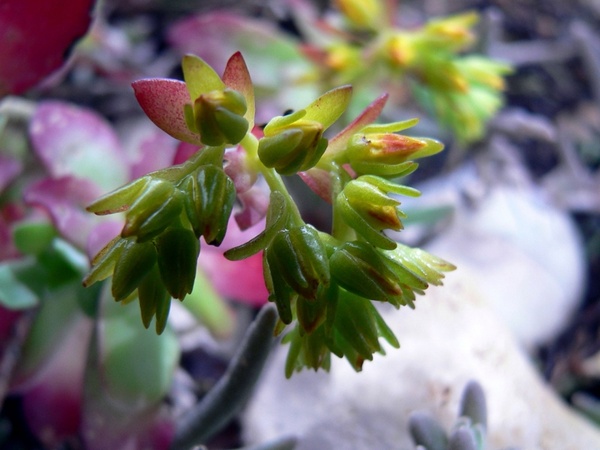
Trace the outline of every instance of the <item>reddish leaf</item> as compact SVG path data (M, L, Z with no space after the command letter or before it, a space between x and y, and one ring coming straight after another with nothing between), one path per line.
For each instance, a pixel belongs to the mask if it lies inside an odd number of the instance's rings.
M182 81L160 78L138 80L132 83L136 97L140 105L146 114L154 124L170 135L182 141L197 145L201 145L200 136L189 129L186 123L184 115L184 105L190 103L190 96L186 84Z
M245 97L247 104L247 111L244 116L249 122L251 130L254 125L255 107L254 90L251 78L247 66L241 53L239 51L234 53L228 61L223 74L223 80L226 86L232 89L239 91Z
M44 78L59 68L65 62L74 43L86 33L90 25L94 0L64 0L59 2L32 0L3 0L0 5L0 72L0 97L10 94L19 94L36 85Z
M98 224L98 218L85 211L85 207L100 195L99 188L89 180L70 177L65 177L57 179L44 179L28 187L24 195L25 202L29 205L38 206L47 211L58 231L71 242L83 249L87 247L87 240L90 232Z
M87 179L100 187L100 193L109 191L128 181L130 175L127 161L116 133L107 121L93 111L60 101L46 101L39 104L31 121L29 130L34 149L52 177L56 178L70 176Z

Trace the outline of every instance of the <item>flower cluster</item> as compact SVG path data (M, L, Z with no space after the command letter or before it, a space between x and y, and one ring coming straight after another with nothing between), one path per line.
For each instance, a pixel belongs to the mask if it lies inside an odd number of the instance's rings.
M397 7L396 2L380 0L335 0L326 15L319 12L313 3L307 0L296 0L288 4L288 12L301 36L300 41L269 26L266 22L223 11L203 14L177 22L170 31L169 40L182 54L190 52L209 58L213 64L221 64L213 45L209 49L202 43L212 41L227 55L235 47L262 64L256 66L262 94L273 92L281 98L280 91L271 89L275 85L286 85L284 98L305 96L307 89L319 90L349 83L362 94L353 100L353 108L359 110L368 103L370 95L384 86L391 95L394 106L405 106L408 101L415 102L447 129L463 144L473 143L483 136L486 124L503 104L504 77L512 71L509 65L486 56L473 53L477 39L475 28L481 16L473 11L446 17L431 19L416 26L400 26L405 10ZM252 45L252 39L259 32L262 46Z
M87 210L99 214L125 212L125 223L121 232L97 257L85 281L88 285L112 275L112 293L116 301L139 300L143 323L147 328L155 315L157 332L163 330L172 297L182 300L192 290L201 237L207 245L221 245L236 199L251 192L252 184L261 176L270 191L264 231L248 241L225 252L227 259L240 260L262 253L264 277L270 300L277 306L280 332L291 326L284 340L291 343L286 375L301 367L328 368L331 354L346 358L357 371L381 349L380 337L395 346L399 344L371 301L386 302L396 307L414 306L415 297L432 284L440 284L444 273L453 266L423 251L399 244L385 234L386 230L401 231L404 215L398 195L419 196L419 192L392 180L417 168L415 159L439 152L444 147L436 140L404 136L396 133L415 124L416 120L377 125L373 123L385 105L388 96L379 97L350 124L329 140L324 132L347 110L352 90L348 85L330 90L305 107L288 115L276 116L254 134L254 98L251 80L242 56L238 52L231 57L221 78L202 59L187 55L182 63L185 82L165 79L141 80L133 83L139 103L153 122L175 138L198 145L198 151L184 164L153 172L95 201ZM304 221L282 177L297 174L332 207L333 217L332 232L321 231ZM253 181L245 183L233 182L240 178Z
M432 20L415 29L402 29L392 23L394 12L390 10L391 2L352 0L337 0L337 5L355 40L332 39L331 43L313 54L321 55L316 59L324 77L355 83L363 82L371 76L374 66L386 78L407 77L416 99L433 112L441 122L450 128L459 140L469 143L482 137L485 124L502 105L501 91L505 88L503 76L512 71L508 65L480 55L462 54L477 41L473 29L479 19L478 14L471 12Z

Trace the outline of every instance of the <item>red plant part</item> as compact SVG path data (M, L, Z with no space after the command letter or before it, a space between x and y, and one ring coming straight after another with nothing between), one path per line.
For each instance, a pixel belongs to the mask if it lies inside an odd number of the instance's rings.
M35 0L3 0L0 4L0 66L0 97L10 94L21 94L61 67L67 59L73 46L87 31L91 23L94 0L66 0L59 2L47 2Z

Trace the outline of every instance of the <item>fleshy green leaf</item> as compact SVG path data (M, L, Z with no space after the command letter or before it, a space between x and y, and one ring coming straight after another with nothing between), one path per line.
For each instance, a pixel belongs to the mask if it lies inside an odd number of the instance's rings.
M313 120L321 123L325 129L332 125L346 110L351 98L352 90L352 86L343 86L331 90L327 92L305 108L306 114L302 119L309 120Z
M212 67L207 64L204 60L194 55L188 54L183 57L182 62L182 67L184 79L190 96L190 100L192 104L203 94L215 90L220 90L224 89L225 85L219 76Z

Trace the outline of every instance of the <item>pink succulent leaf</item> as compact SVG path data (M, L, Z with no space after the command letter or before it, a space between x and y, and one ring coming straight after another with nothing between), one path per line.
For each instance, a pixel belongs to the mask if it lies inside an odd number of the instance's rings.
M93 328L93 321L83 313L79 304L82 286L72 285L70 289L61 288L59 296L55 290L50 293L52 301L42 302L32 324L31 329L11 381L10 392L20 394L22 398L24 416L30 428L43 443L45 448L57 448L63 439L77 436L80 425L84 375L89 345Z
M254 127L255 105L254 90L251 78L245 61L240 51L238 51L231 56L225 67L222 79L226 86L239 92L244 96L247 104L247 110L244 116L248 121L250 129Z
M190 104L190 95L186 85L183 81L161 78L146 79L138 80L132 83L135 95L141 107L153 123L168 134L179 140L200 146L201 142L199 134L192 132L188 127L185 120L184 111L184 105Z
M21 94L61 67L67 58L73 45L86 33L91 23L94 0L67 0L59 2L41 2L37 0L3 0L0 10L0 45L2 49L0 53L0 97L10 94Z
M328 171L317 168L312 168L307 171L297 173L300 177L309 188L316 194L328 203L332 202L331 195L332 190L331 183L331 179Z
M22 163L18 160L14 158L0 154L0 194L21 172L23 168Z
M61 443L78 435L80 427L83 391L83 381L86 357L93 324L89 319L80 315L77 320L72 321L68 328L61 330L64 337L43 366L37 371L31 381L23 387L21 393L22 397L23 413L30 429L48 448L58 448ZM47 413L52 410L52 414Z
M171 166L173 163L179 142L155 127L146 120L141 121L133 123L127 122L122 127L123 144L130 170L130 179L137 179L151 172Z
M265 190L258 187L254 187L238 195L238 198L242 204L243 207L241 211L235 213L234 217L239 228L243 231L255 225L265 218L269 204L269 195Z
M325 158L332 159L339 153L345 150L347 143L351 137L361 129L377 120L383 109L384 108L389 96L388 94L383 94L370 104L347 126L329 141L329 144L324 156Z
M267 302L268 292L264 283L262 259L262 254L257 254L241 261L229 261L222 255L225 251L246 242L264 230L265 224L264 220L243 231L238 226L234 218L231 218L224 241L220 247L204 246L199 260L199 264L209 278L220 295L227 298L254 306L260 306Z
M99 221L97 217L85 211L85 207L102 194L100 188L89 180L71 177L63 177L58 179L44 179L33 184L27 188L24 194L24 200L26 204L43 208L49 215L60 234L79 248L86 249L88 236Z
M139 319L139 308L136 302L123 306L113 301L108 288L101 296L101 324L97 337L98 359L92 363L97 366L87 372L85 381L89 394L86 398L83 414L82 435L88 450L132 449L167 450L174 431L172 419L166 416L161 404L168 391L179 357L179 344L170 327L160 336L144 328Z
M31 121L29 131L35 152L43 163L51 176L55 178L70 176L85 178L99 186L102 193L113 189L129 180L129 171L120 142L111 125L103 118L90 110L59 101L46 101L39 104Z
M19 257L19 252L14 243L12 230L14 223L23 218L25 214L23 206L12 203L8 203L0 207L0 261L3 261Z
M180 142L177 147L172 163L173 165L181 164L185 162L194 154L202 148L201 146L195 144L191 144L186 142Z

